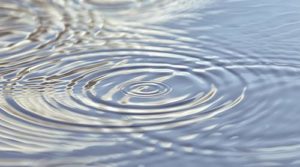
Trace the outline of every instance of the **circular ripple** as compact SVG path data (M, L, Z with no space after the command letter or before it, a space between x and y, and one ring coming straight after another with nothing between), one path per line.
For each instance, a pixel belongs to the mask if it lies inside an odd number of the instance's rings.
M167 93L171 90L170 89L167 85L161 83L151 82L137 82L135 83L131 83L123 87L122 90L125 94L127 94L138 97L146 97L150 98L155 96L159 96Z
M49 128L77 131L91 131L112 132L128 132L134 130L149 130L170 129L175 127L203 121L228 110L236 105L242 100L245 88L241 79L229 70L225 70L212 64L207 60L175 52L164 52L145 50L121 50L117 51L97 51L67 55L60 55L53 58L56 64L48 64L48 62L32 67L31 70L14 83L4 87L5 92L18 92L17 95L6 93L5 100L13 115L17 115L29 123ZM227 90L232 90L230 94L223 94ZM221 81L219 76L226 76ZM40 108L46 108L42 112ZM30 96L32 98L24 98Z

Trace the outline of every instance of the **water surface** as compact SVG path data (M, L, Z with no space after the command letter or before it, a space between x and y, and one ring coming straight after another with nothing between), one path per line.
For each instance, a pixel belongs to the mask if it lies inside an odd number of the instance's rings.
M300 65L300 3L296 0L64 0L0 0L0 166L87 166L154 167L167 166L248 167L265 167L270 166L289 167L300 166L300 115L299 111Z

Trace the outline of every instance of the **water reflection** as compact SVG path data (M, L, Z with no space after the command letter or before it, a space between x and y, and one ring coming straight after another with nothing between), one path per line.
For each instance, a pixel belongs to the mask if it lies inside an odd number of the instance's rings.
M87 0L85 1L81 1L81 5L86 7L89 10L95 13L100 17L102 15L105 20L117 22L122 24L124 23L132 24L153 23L153 24L172 20L182 18L191 17L195 18L201 14L197 12L213 2L215 0L189 0L191 1L179 0L174 1L172 0L103 0Z
M187 166L260 166L299 166L299 160L298 110L299 66L299 6L292 0L287 1L275 0L258 1L178 0L143 0L80 0L61 1L55 0L40 1L36 0L14 1L3 0L0 9L0 163L4 166L176 166L180 165Z

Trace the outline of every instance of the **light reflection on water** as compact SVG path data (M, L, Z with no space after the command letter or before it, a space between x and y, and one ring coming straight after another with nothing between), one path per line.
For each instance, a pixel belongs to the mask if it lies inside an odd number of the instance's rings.
M299 32L300 7L295 0L242 0L238 1L234 0L106 0L31 0L17 1L1 0L0 12L0 166L174 166L246 166L299 166L300 146L298 129L300 116L298 112L300 59L299 54L300 36Z

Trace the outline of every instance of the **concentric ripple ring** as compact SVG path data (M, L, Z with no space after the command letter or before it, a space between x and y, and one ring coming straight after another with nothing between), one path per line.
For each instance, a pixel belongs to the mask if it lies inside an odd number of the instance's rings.
M122 89L125 94L128 94L134 96L149 97L162 95L167 93L171 90L170 89L167 85L161 83L151 82L135 82L137 83L132 83L127 85Z
M18 109L10 109L28 122L53 128L60 124L62 128L77 130L83 130L109 128L119 131L127 131L135 127L144 130L149 130L180 126L196 122L210 118L235 106L242 100L245 88L241 79L229 71L216 69L209 61L178 53L143 50L121 50L112 52L98 51L63 55L59 55L53 58L57 63L53 67L45 63L33 66L30 71L16 81L16 83L5 87L5 91L20 89L22 96L10 94L6 94L5 99L9 106L19 106ZM230 95L222 94L222 90L237 89L237 85L241 89ZM219 77L220 73L231 77L220 82ZM23 98L26 94L40 91L30 98ZM41 112L37 109L42 106L48 109ZM34 106L28 106L29 101L36 101ZM232 78L236 80L232 85L222 83L232 82ZM79 63L84 68L78 68ZM77 61L82 57L84 61ZM36 81L43 81L42 85ZM60 112L55 108L60 107ZM44 118L44 112L48 114ZM107 121L95 121L99 119Z

